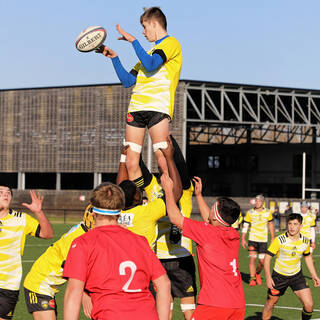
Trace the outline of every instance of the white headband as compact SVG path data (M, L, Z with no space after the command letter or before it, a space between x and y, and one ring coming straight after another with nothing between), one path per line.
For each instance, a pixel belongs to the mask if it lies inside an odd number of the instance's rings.
M229 228L230 224L224 221L219 213L218 208L218 202L216 201L213 207L214 211L214 213L216 220L225 226L228 226Z
M114 210L99 208L93 207L92 211L98 214L105 215L116 215L120 214L121 211L119 210Z

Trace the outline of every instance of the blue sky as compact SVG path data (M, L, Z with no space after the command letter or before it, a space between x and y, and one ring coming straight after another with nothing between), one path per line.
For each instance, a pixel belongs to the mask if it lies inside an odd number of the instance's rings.
M152 46L144 39L139 19L144 7L160 6L167 16L169 34L178 38L182 45L184 58L181 79L186 79L290 87L320 89L319 36L320 32L320 0L299 1L295 0L200 0L196 1L184 0L164 0L160 1L144 0L111 1L103 0L57 0L53 1L27 0L0 0L0 36L1 40L0 63L0 89L91 84L119 82L109 59L94 53L81 53L76 50L74 43L77 36L84 28L93 25L102 25L108 32L105 44L116 51L126 69L130 70L137 60L134 51L129 43L116 40L118 35L114 24L119 23L124 29L136 36L144 48L148 49Z

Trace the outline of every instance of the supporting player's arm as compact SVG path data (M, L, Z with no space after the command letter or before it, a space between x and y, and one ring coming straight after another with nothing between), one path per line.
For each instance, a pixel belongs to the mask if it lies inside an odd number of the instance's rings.
M161 177L161 183L162 187L165 192L166 207L167 211L170 221L181 229L182 229L184 218L179 209L177 206L175 198L173 192L173 182L167 174L163 174Z
M40 231L39 236L42 238L49 239L53 237L54 233L51 224L47 218L42 210L42 204L44 197L32 190L33 191L30 191L31 200L32 200L31 204L26 203L22 203L22 205L26 207L35 214L38 221L39 221L40 227Z
M274 285L275 285L273 280L271 276L270 267L270 263L272 259L272 257L271 255L267 253L265 256L264 263L264 267L266 279L266 283L268 288L272 290L273 288L274 290Z
M64 320L77 320L79 317L80 310L82 298L84 287L84 282L77 279L71 278L69 278L64 298Z
M121 152L119 167L116 180L117 185L119 185L122 181L130 179L128 177L128 173L126 165L126 157L128 146L123 146Z
M161 149L162 153L163 153L166 160L168 169L169 175L173 182L173 195L176 203L181 197L182 195L182 185L179 173L175 164L173 155L174 153L174 149L170 137L168 137L167 140L167 145L168 145L166 149Z
M202 195L202 183L201 178L200 178L196 176L193 179L193 180L195 184L194 194L195 194L198 205L202 219L207 222L209 221L210 209L206 202L205 201Z
M170 307L171 299L170 301L171 293L171 283L166 273L158 278L152 281L154 286L156 287L156 306L159 318L159 320L167 320L169 319L170 311Z
M312 255L309 254L304 256L307 267L311 275L314 282L314 286L317 287L319 287L320 285L320 280L315 269L313 261Z

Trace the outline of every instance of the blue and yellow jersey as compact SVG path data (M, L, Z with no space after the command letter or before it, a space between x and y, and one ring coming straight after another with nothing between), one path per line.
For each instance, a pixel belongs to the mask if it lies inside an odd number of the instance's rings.
M298 240L294 241L290 239L287 233L283 233L274 239L274 240L269 247L267 253L272 256L276 255L276 259L274 269L278 273L287 276L291 276L297 274L301 269L301 259L302 255L310 255L310 240L301 234Z
M74 226L57 241L50 246L35 262L26 277L24 283L24 287L31 291L41 294L53 297L59 291L58 286L66 282L66 280L62 276L64 263L73 240L85 233L88 230L83 221L81 223Z
M316 226L316 215L311 212L309 212L305 214L300 213L303 218L302 227L300 231L300 233L309 239L311 239L311 228Z
M128 112L143 111L152 111L161 112L167 114L172 118L173 114L175 93L179 80L182 63L182 52L180 44L176 38L169 36L153 47L148 53L151 55L157 51L161 51L161 55L165 60L162 66L160 66L157 70L149 72L146 70L140 61L134 66L133 71L137 73L137 77L135 86L132 92L131 100L129 105Z
M269 222L273 220L273 216L271 211L265 208L264 207L262 211L257 211L254 209L248 210L245 216L244 221L250 224L249 239L250 241L261 242L267 242L268 240L268 222Z
M4 218L0 218L0 288L10 290L19 290L22 273L21 257L23 253L24 249L26 235L36 236L39 237L40 230L40 226L38 221L27 214L10 209L8 214Z

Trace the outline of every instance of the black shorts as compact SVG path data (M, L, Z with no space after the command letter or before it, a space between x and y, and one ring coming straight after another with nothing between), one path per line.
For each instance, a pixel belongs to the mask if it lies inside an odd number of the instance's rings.
M250 241L249 239L248 244L248 251L254 251L263 254L267 252L267 242L260 242Z
M7 319L12 319L15 307L18 301L19 294L19 290L9 290L0 288L0 318Z
M195 266L194 261L192 255L186 257L171 259L159 259L165 269L169 278L171 282L171 293L173 298L177 297L178 298L189 297L196 296L197 292L196 283L195 270Z
M149 129L164 119L168 118L170 121L170 116L164 113L152 111L135 111L137 112L132 112L127 114L127 118L126 122L128 125L140 128L144 128L146 127Z
M303 275L302 271L301 271L296 274L292 276L285 276L280 274L275 271L274 270L272 274L272 278L273 280L275 285L273 290L268 289L268 294L274 296L282 296L285 292L288 287L289 287L294 291L298 291L309 287Z
M55 298L52 298L51 296L39 294L24 288L25 297L26 305L27 303L27 308L29 313L32 313L36 311L43 311L54 310L56 315L57 315L57 308Z

